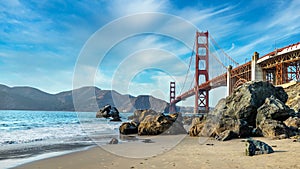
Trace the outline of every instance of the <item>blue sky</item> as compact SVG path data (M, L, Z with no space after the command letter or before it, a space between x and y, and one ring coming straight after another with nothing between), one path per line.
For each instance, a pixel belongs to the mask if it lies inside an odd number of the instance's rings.
M11 86L32 86L50 93L73 89L74 71L78 65L83 64L84 70L92 70L88 65L84 65L80 56L89 40L105 27L119 20L123 21L125 17L131 18L136 15L158 13L169 16L169 18L177 17L182 20L193 25L200 31L208 30L225 52L241 64L250 59L255 50L262 55L272 51L276 47L282 47L300 41L300 15L298 11L300 7L300 1L295 0L287 1L281 0L251 1L193 0L187 1L133 0L129 1L115 0L110 1L100 0L84 0L80 1L66 0L41 0L37 1L23 0L0 0L0 74L0 83ZM177 84L177 94L179 94L185 78L193 44L195 30L187 29L182 26L167 20L158 18L154 21L146 17L136 21L123 22L117 30L121 32L132 26L147 25L144 33L130 36L122 39L107 51L95 68L96 72L89 75L93 82L88 82L83 78L77 86L86 85L95 85L102 89L113 89L123 93L129 93L133 95L150 94L163 99L168 100L169 81L176 80ZM166 29L170 32L187 37L183 41L174 37L148 32L146 30L161 30ZM223 97L225 88L212 92L211 105L215 104L218 97ZM99 51L112 36L117 37L116 32L111 31L106 34L99 45ZM211 77L223 71L217 63L212 60L211 71ZM184 90L188 89L193 79L193 66L189 73ZM219 50L212 47L212 51L222 58ZM192 100L187 100L186 105L192 104Z

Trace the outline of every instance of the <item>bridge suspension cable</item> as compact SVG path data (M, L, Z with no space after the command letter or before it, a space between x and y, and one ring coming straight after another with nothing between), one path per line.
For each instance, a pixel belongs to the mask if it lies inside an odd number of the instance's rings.
M217 61L219 64L223 66L223 68L227 69L227 66L223 64L221 60L213 53L210 53L210 55L214 57ZM203 42L204 44L204 40L203 39L199 39ZM207 47L209 46L205 46L205 48L209 48ZM210 35L209 35L210 37L212 36ZM210 49L208 49L208 50L209 50Z
M223 66L223 68L227 69L226 65L224 65L220 59L213 53L210 53L210 55L214 57L219 64Z
M226 53L217 43L209 33L209 37L212 44L212 46L214 46L221 51L222 54L223 52L223 56L225 56L222 60L224 59L224 63L222 62L220 57L216 56L217 55L213 52L210 52L210 56L216 60L218 64L222 65L222 66L226 71L229 65L238 66L239 64ZM187 72L186 72L184 81L180 91L180 95L182 95L182 93L186 85L188 77L191 67L191 65L193 61L193 57L195 54L195 43L194 41L193 48L192 53L191 53L188 66ZM193 79L189 87L189 90L193 88L193 84L195 83L195 74L194 72ZM199 40L203 42L203 44L205 44L204 40L201 38L197 40ZM205 45L205 47L209 52L208 45ZM228 63L228 59L230 63L229 62L227 66L226 60Z
M240 64L237 62L226 53L217 43L211 35L209 35L210 38L213 44L220 49L223 54L235 65L232 66L237 66Z
M194 41L192 52L190 58L188 69L186 73L185 79L182 87L180 91L180 95L181 95L186 83L187 79L190 69L192 61L192 60L194 53L195 43Z
M193 48L190 58L188 69L186 73L185 79L182 87L180 91L180 95L181 95L186 83L188 76L190 70L193 57L193 56L195 53L195 43L194 41ZM227 69L227 66L223 64L221 60L213 53L210 53L210 55L214 57L219 64L222 65L223 68ZM235 63L238 64L237 62L236 62L229 56L219 47L215 41L212 37L213 36L209 35L213 42L213 44L216 44L218 48L220 48L226 56ZM193 86L193 84L195 80L195 74L194 72L193 79L191 82L189 89L191 89ZM203 41L202 38L201 41ZM207 46L206 47L207 49Z

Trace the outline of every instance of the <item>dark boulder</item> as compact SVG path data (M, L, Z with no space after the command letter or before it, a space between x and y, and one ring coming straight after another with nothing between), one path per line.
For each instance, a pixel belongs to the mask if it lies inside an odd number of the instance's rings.
M275 120L269 119L267 119L263 121L258 125L258 127L262 132L262 136L272 138L287 138L293 135L292 132L289 127L286 126L283 122Z
M256 125L260 124L263 120L267 119L271 119L280 121L284 121L294 114L294 110L292 109L291 109L278 99L274 96L272 95L271 97L267 98L266 99L264 104L260 107L257 110Z
M231 140L231 139L236 138L238 137L237 133L230 130L225 130L225 131L216 136L216 139L220 141L224 141Z
M112 138L110 142L107 144L118 144L119 140L118 142L118 139L114 138Z
M138 132L138 124L137 124L134 122L124 122L124 124L123 122L119 128L119 129L120 134L128 135L129 134L137 134Z
M107 105L105 106L99 110L96 114L96 118L111 118L109 117L113 118L109 121L121 121L121 117L119 116L119 112L116 107L112 107L109 105Z
M107 118L111 117L110 110L111 112L111 105L107 105L105 106L99 110L96 114L96 118Z
M262 131L262 135L265 137L276 138L276 137L285 138L292 136L293 134L290 128L286 126L283 122L283 121L287 119L292 115L294 114L294 110L291 109L278 99L273 96L274 95L270 96L272 97L266 98L265 102L262 106L257 109L256 126L258 128Z
M121 122L122 121L120 117L119 116L116 116L112 117L113 118L109 121L116 122Z
M261 141L257 140L247 139L246 144L246 148L245 150L246 156L251 156L261 154L269 154L274 152L274 149L273 151L272 147L265 143Z

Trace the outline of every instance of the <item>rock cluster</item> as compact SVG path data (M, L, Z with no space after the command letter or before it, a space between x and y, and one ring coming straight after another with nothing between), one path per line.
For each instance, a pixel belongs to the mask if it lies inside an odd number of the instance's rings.
M132 134L137 134L138 132L138 124L133 121L129 122L126 122L122 123L120 127L119 126L119 131L120 133L125 135Z
M155 111L151 109L148 109L144 110L138 110L134 111L133 115L128 117L128 119L133 121L137 123L138 123L144 120L145 117L149 115L157 115L159 114Z
M113 118L109 121L121 121L121 117L119 116L119 112L116 107L111 107L111 105L107 105L105 106L99 110L96 114L96 118L111 118L109 117Z
M300 112L300 81L296 82L291 82L284 88L289 97L289 98L286 104L291 108L298 112L299 114Z
M161 113L158 113L152 110L136 110L133 115L129 118L133 120L132 121L123 123L119 128L120 133L125 135L129 134L148 135L169 134L186 134L186 130L183 128L182 119L181 115L177 113L173 114L165 115Z
M276 87L267 82L248 82L238 88L229 96L224 99L220 100L215 108L205 119L194 124L190 130L189 134L192 136L211 136L223 141L238 137L261 136L276 138L286 138L295 135L299 133L299 127L293 128L285 124L284 121L291 117L296 117L297 115L294 110L285 105L286 101L288 100L288 96L285 92L282 87Z

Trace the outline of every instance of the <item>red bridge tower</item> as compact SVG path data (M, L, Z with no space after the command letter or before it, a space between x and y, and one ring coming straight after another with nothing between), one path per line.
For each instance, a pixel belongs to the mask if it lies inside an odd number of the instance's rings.
M196 46L195 50L196 50L195 72L195 89L194 87L195 93L195 100L194 113L199 113L199 110L204 111L208 111L209 109L209 89L203 89L199 90L199 78L200 76L204 76L206 82L209 81L209 57L208 36L208 31L204 32L198 32L197 30L196 35L196 43L195 41ZM201 68L199 64L203 65Z

